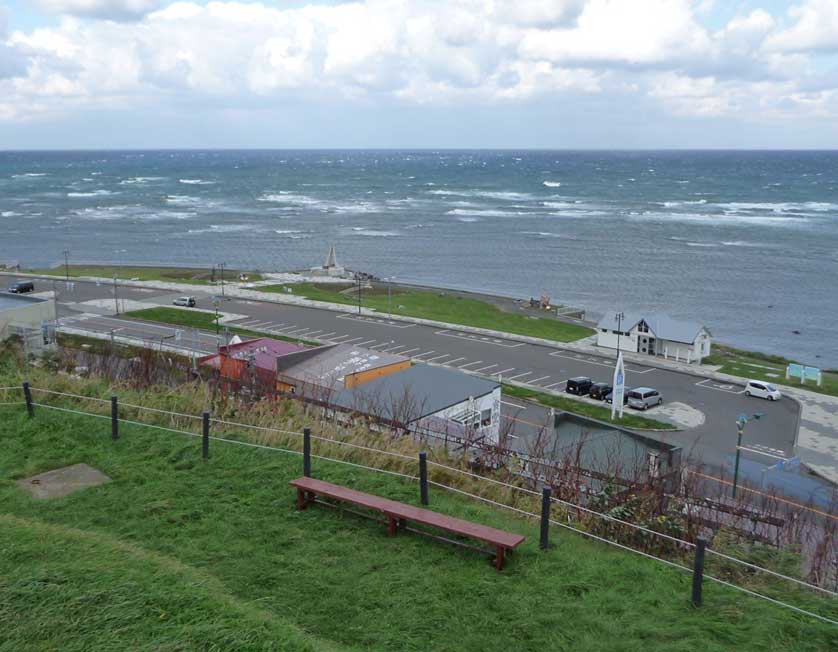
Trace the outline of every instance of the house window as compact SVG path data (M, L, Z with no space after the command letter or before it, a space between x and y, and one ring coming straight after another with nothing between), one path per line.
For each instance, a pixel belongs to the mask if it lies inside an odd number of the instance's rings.
M641 321L638 325L637 329L639 331L637 332L648 333L649 331L648 325L644 322L646 321Z
M485 409L481 411L480 416L480 425L484 427L492 425L492 410L490 407L489 409Z

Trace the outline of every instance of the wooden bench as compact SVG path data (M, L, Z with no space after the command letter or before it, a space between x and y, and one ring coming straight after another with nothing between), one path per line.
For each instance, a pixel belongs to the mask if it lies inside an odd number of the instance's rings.
M297 490L297 508L302 511L318 496L352 504L381 513L388 519L388 535L395 536L400 528L405 528L407 521L433 527L486 543L494 548L495 564L498 571L503 568L506 553L511 552L525 540L524 536L507 532L395 501L368 494L323 481L307 477L301 477L290 482Z

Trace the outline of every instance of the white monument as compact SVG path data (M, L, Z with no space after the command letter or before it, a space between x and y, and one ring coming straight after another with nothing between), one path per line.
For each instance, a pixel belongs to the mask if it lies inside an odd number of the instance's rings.
M345 274L345 268L338 264L335 245L331 245L331 246L326 259L323 265L311 268L311 274L317 276L325 276L340 277Z

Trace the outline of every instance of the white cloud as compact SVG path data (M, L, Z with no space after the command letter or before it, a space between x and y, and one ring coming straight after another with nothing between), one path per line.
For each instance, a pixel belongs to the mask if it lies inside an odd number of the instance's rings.
M821 50L838 52L838 2L834 0L805 0L801 5L790 8L788 13L794 22L790 27L771 36L768 40L766 45L771 49L787 51L802 51Z
M810 0L793 12L794 23L783 29L769 12L759 9L735 18L715 33L704 28L699 17L707 5L688 0L516 0L359 0L349 3L288 8L230 1L176 2L151 12L157 0L44 0L66 15L58 25L0 37L0 117L9 120L61 115L90 109L131 110L189 106L191 110L271 108L294 102L321 106L341 101L429 106L514 104L535 101L560 101L568 95L618 96L620 102L653 101L678 116L748 116L754 109L775 117L791 112L835 117L835 79L812 73L803 41L819 48L828 34L834 3ZM809 28L811 11L821 18L817 34ZM112 20L120 16L138 18L134 23ZM105 21L79 15L108 17Z
M35 0L36 6L44 12L54 14L105 19L119 21L127 21L136 20L157 9L164 4L164 0Z

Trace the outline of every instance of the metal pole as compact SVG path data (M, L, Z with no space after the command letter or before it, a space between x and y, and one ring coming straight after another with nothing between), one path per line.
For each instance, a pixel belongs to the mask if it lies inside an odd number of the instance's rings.
M218 266L220 267L221 278L221 282L222 296L225 296L224 272L224 268L226 263L222 263Z
M549 526L551 499L551 487L543 487L542 494L542 499L540 531L540 548L545 551L549 546Z
M219 318L218 307L216 304L215 309L215 317L216 335L220 334L219 333Z
M117 275L115 272L113 277L114 285L114 293L115 307L116 313L118 316L119 312L119 307L117 295Z
M696 545L694 561L692 588L692 604L697 607L702 605L702 596L703 576L706 542L703 537L699 537L696 541Z
M209 458L209 439L210 419L210 415L209 411L204 411L202 415L202 458L206 460Z
M360 316L361 312L362 289L362 288L360 275L357 277L358 281L358 313Z
M740 463L741 443L743 432L743 428L739 426L737 433L737 446L736 451L734 475L732 491L732 498L736 497L738 482L738 476Z
M392 280L388 279L388 321L392 321L391 310L391 281Z
M618 323L617 351L619 357L620 349L620 340L622 328L622 321L624 317L624 312L620 312L615 315Z
M23 388L26 404L28 415L30 418L34 417L34 408L33 404L30 383L27 381L23 381Z
M309 428L304 428L303 455L303 471L305 477L311 477L311 432Z
M420 501L422 505L429 505L428 484L427 461L427 455L424 451L419 453L420 490Z
M117 440L119 437L118 427L119 422L118 413L118 397L115 395L111 395L111 410L112 440Z
M69 250L65 248L63 252L65 259L65 280L69 282L69 265L68 261L69 257Z

